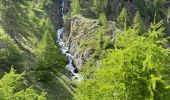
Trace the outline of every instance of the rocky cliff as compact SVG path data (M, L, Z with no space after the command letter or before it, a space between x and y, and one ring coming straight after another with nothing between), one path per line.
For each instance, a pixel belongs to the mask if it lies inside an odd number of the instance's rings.
M48 7L50 8L47 8L48 12L48 14L50 18L52 21L52 22L56 28L60 26L63 22L61 15L61 0L52 0L52 4Z
M92 6L92 1L88 0L80 0L81 9L81 16L68 17L71 11L71 9L70 5L71 1L69 0L65 0L64 14L66 15L68 19L63 22L63 20L61 18L61 0L53 0L53 5L52 3L51 7L49 11L49 14L56 28L60 28L60 26L64 23L65 32L63 37L66 44L69 48L69 52L71 52L74 56L74 62L75 66L79 69L88 61L90 61L95 55L96 50L97 52L96 46L100 44L98 42L97 44L98 36L100 34L98 34L101 27L99 24L98 20L95 20L98 16L94 14L95 13L90 10L92 9L88 9L87 6L90 7ZM130 22L134 15L137 9L141 9L137 6L137 2L134 0L108 0L108 6L105 12L109 21L110 24L109 25L107 28L108 33L104 35L107 35L102 37L105 37L110 38L113 43L114 41L115 26L113 22L110 21L115 21L120 12L123 7L127 8L129 18ZM150 19L150 17L146 14L144 22L147 23L149 23ZM108 40L104 39L102 40L105 42Z
M97 42L99 39L99 37L98 37L101 26L99 24L98 20L87 19L81 16L75 16L65 21L64 28L65 28L65 32L63 37L66 44L69 47L69 51L74 55L74 62L75 66L79 69L88 61L92 60L93 57L94 59L95 53L97 50L97 46L100 44ZM115 23L110 21L107 30L107 34L103 35L102 39L103 38L107 37L114 42L114 35L116 27L115 28ZM106 40L103 40L103 42L106 42Z

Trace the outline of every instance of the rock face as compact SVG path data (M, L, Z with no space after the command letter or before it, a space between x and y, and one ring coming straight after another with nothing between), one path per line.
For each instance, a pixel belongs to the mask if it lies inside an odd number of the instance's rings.
M69 48L69 52L73 54L71 55L74 55L74 63L76 67L80 70L81 68L86 62L91 60L94 56L94 54L96 50L97 45L100 45L97 43L98 39L98 31L100 30L100 26L97 20L93 20L84 18L80 16L76 16L72 18L65 21L64 27L65 32L63 38L66 44ZM113 40L114 40L114 36L115 26L113 22L108 22L110 23L108 29L108 33L105 35L108 36Z
M60 26L64 23L64 30L65 32L63 38L66 44L69 48L69 52L74 56L74 63L76 67L80 70L83 65L88 61L89 61L93 58L94 60L94 53L98 50L96 50L99 43L97 43L98 39L98 31L100 30L100 26L97 20L93 20L84 18L79 16L76 16L65 21L65 22L63 22L61 14L61 1L63 0L52 0L53 4L52 3L48 11L49 13L50 19L51 17L52 22L56 28L57 29L62 27ZM122 7L124 6L129 9L128 10L130 13L131 11L133 16L134 3L133 0L109 0L110 8L109 16L108 16L110 20L115 20L115 19L119 13ZM105 37L110 38L114 43L115 35L114 37L115 26L113 22L109 22L108 30L107 34L104 35L103 38ZM66 15L70 13L70 0L65 0L65 4L64 13ZM99 65L99 63L96 58L96 65ZM84 3L90 3L90 1L88 0ZM92 16L93 15L89 15L88 18L91 18Z
M57 28L61 27L60 26L63 22L61 12L61 2L63 1L59 0L52 0L52 3L48 9L47 7L48 14L50 18L52 21L53 25Z
M47 8L48 14L50 18L51 19L54 26L55 26L56 30L62 27L61 25L64 23L62 18L61 9L62 7L61 6L62 0L52 0L52 4L48 7L50 8ZM65 5L64 9L64 13L65 15L70 12L70 0L65 0L65 4L64 7Z

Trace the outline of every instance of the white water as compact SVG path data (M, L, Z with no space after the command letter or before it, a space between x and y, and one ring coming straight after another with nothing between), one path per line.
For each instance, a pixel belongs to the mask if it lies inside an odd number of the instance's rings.
M73 60L74 58L72 54L70 52L69 54L69 49L68 48L65 44L62 38L62 36L64 32L64 27L63 27L57 30L57 35L58 39L57 37L57 43L58 43L63 54L67 56L69 62L68 63L66 66L66 69L72 73L74 75L73 78L77 79L79 81L83 80L82 79L78 73L76 73L76 69L77 70L73 65ZM64 20L64 0L62 0L62 5L61 3L62 9L61 13L62 15L62 20Z

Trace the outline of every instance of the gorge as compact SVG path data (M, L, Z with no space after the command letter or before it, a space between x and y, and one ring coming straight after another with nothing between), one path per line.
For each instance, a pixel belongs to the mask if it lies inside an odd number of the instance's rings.
M169 100L170 88L170 33L170 13L169 0L0 0L0 100Z
M57 30L57 38L58 36L57 42L59 45L63 54L67 56L68 60L68 64L66 65L66 69L72 73L75 78L77 78L78 81L81 81L82 78L79 76L77 68L74 66L73 67L73 62L74 58L72 54L70 53L69 52L68 46L67 48L62 38L63 36L64 31L64 27L61 27L61 28ZM64 0L62 0L61 6L62 8L61 9L61 13L62 19L64 22ZM64 25L59 25L62 26Z

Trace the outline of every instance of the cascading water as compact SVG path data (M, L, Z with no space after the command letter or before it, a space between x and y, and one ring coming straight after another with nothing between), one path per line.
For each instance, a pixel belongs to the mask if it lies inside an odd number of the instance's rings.
M66 69L71 72L74 76L74 78L75 78L79 81L81 81L82 78L80 76L77 72L77 69L74 67L73 62L74 57L73 57L71 53L70 54L67 46L66 46L62 38L62 36L64 32L64 27L61 27L61 28L57 30L57 35L58 39L57 37L57 43L58 43L63 54L67 56L68 57L68 61L69 61L67 65L66 64ZM62 20L64 20L64 0L62 0L62 4L61 5L62 9L61 10Z

